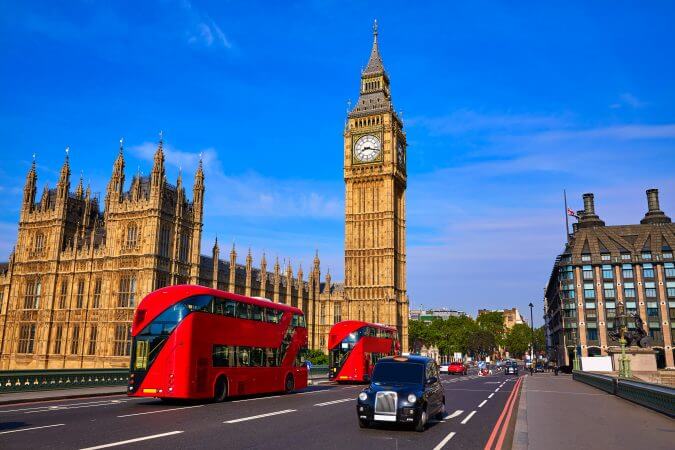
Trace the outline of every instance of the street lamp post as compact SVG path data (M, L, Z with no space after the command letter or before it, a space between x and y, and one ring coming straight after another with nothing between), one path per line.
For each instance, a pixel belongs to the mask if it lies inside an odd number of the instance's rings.
M531 358L531 364L535 363L534 362L534 339L533 318L533 303L530 302L528 306L529 306L531 315L531 354L530 352Z

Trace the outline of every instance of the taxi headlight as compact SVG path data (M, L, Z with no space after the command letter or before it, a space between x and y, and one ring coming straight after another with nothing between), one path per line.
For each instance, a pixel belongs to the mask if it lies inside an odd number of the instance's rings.
M417 398L414 393L413 395L412 393L408 395L407 399L409 403L415 403L417 399Z
M360 401L365 401L369 398L368 397L367 393L363 392L361 392L358 397Z

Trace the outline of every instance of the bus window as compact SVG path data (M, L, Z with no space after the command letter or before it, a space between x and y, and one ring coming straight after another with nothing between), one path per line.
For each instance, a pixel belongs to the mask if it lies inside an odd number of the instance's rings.
M306 363L306 357L308 353L308 349L307 347L303 347L301 348L300 348L296 355L295 364L293 364L297 367L301 367L305 365Z
M263 348L254 347L251 351L250 361L250 365L256 367L263 367L265 364L265 356Z
M235 301L231 300L227 299L229 300L224 300L225 304L224 311L224 315L232 317L236 316L237 303Z
M306 327L305 323L304 316L296 314L294 314L292 318L292 326L295 327Z
M279 365L278 360L278 353L276 348L266 348L265 351L266 366L269 367L275 367Z
M244 303L239 303L237 306L237 316L238 318L249 319L251 318L251 305Z
M136 350L135 355L134 370L146 370L148 361L148 340L138 340L136 343Z
M262 321L263 319L263 308L259 306L255 305L250 305L251 309L252 318L253 320Z
M251 348L249 347L237 347L238 362L238 366L243 367L249 367L250 365L250 358Z
M187 307L190 312L198 311L201 312L213 312L213 297L205 295L200 295L189 298L182 303Z
M279 323L281 319L282 311L270 308L266 308L266 321L272 323Z
M212 358L213 362L213 367L232 367L236 366L235 353L235 348L230 346L214 345Z

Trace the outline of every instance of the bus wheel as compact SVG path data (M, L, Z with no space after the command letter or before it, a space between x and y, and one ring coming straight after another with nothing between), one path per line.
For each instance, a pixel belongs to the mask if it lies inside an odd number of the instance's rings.
M216 382L214 393L214 402L223 402L227 397L227 382L224 377L220 377Z
M285 383L284 392L288 394L294 390L294 379L292 375L288 374L286 378Z

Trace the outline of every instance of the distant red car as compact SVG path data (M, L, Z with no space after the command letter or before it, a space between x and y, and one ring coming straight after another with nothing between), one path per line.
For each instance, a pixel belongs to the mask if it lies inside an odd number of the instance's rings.
M467 375L468 369L466 365L461 362L452 362L448 367L448 373L450 374L454 374Z

